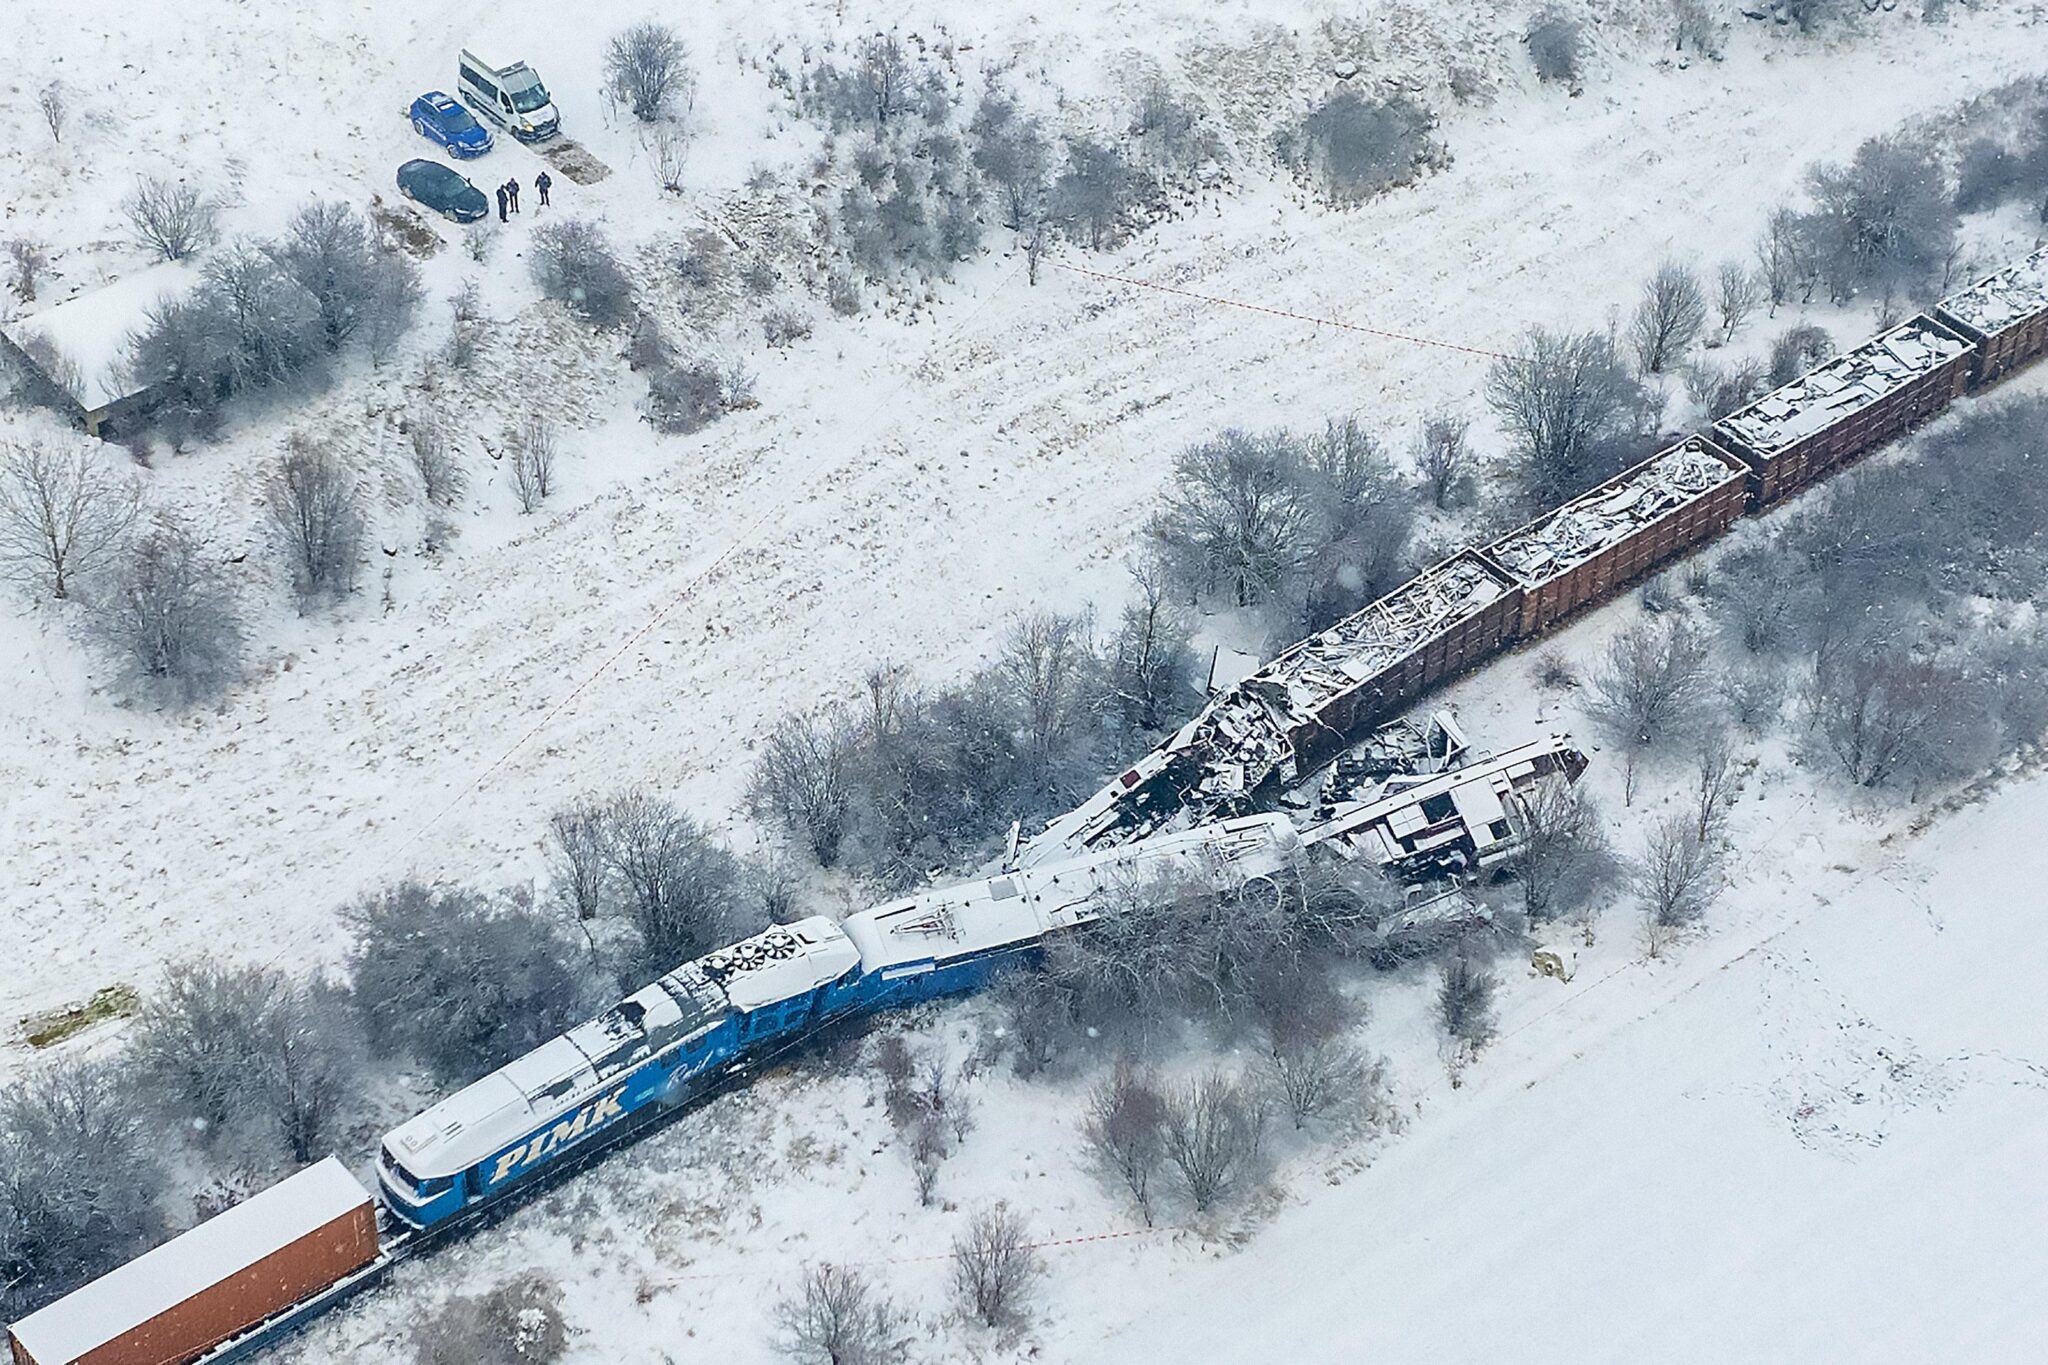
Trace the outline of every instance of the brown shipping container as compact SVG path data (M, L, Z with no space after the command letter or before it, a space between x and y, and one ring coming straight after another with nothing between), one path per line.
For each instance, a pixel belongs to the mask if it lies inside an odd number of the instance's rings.
M1713 431L1718 441L1752 466L1751 500L1758 508L1776 503L1933 416L1968 388L1976 349L1963 337L1925 314L1918 315L1877 339L1840 356L1719 423ZM1948 352L1947 356L1892 387L1866 368L1896 341ZM1847 408L1839 399L1839 389L1860 382L1873 394L1868 401L1803 434L1780 440L1761 435L1789 413L1802 416Z
M1975 388L1991 384L2048 352L2048 248L2041 248L2028 257L1942 300L1935 313L1939 320L1977 345L1978 351L1972 378Z
M182 1365L370 1264L378 1255L377 1226L371 1197L338 1160L330 1157L14 1324L9 1334L16 1365Z
M1298 771L1305 773L1333 758L1368 729L1388 719L1424 692L1497 652L1511 636L1520 610L1521 587L1513 577L1476 551L1467 548L1380 601L1391 604L1445 566L1464 561L1477 569L1499 589L1493 598L1433 633L1378 673L1327 697L1316 706L1310 719L1291 728L1288 738L1298 757Z
M1519 639L1539 634L1581 608L1603 600L1686 551L1722 534L1742 515L1748 501L1747 464L1702 436L1692 436L1495 542L1484 552L1523 585L1519 618L1513 630Z

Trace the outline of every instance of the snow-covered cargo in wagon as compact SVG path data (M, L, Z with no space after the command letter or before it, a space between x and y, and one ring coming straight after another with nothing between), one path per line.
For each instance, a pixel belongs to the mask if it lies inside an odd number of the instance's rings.
M183 1365L222 1347L244 1333L313 1298L335 1295L379 1264L377 1219L369 1191L331 1156L12 1324L9 1337L15 1365Z

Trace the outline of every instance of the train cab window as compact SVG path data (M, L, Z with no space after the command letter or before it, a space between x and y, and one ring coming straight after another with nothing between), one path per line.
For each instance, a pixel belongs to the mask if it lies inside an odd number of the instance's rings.
M1490 822L1486 830L1493 841L1502 841L1510 837L1511 827L1506 819Z
M1425 818L1429 823L1434 824L1451 817L1455 810L1455 805L1451 796L1446 792L1425 799L1422 804L1422 811Z

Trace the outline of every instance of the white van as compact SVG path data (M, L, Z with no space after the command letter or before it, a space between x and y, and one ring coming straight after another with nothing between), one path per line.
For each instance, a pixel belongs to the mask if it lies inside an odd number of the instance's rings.
M524 60L501 64L486 61L467 48L460 53L457 88L458 95L476 114L499 124L522 142L538 142L558 134L560 125L559 115L546 88L532 68Z

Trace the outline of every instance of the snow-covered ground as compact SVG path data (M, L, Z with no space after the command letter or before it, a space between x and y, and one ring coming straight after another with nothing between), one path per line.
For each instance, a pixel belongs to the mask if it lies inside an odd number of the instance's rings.
M688 439L657 439L631 413L642 384L599 342L537 307L521 256L532 200L479 272L449 228L425 272L437 299L409 352L294 411L247 414L220 445L155 461L150 496L199 514L246 563L261 665L218 711L174 716L118 704L65 612L15 596L0 617L0 994L14 1014L76 1000L197 950L310 966L339 956L338 905L403 873L495 884L535 874L546 813L580 794L646 783L751 838L735 809L754 737L788 709L843 695L881 658L942 678L978 662L1023 610L1117 601L1124 559L1179 447L1225 426L1301 423L1355 410L1399 446L1426 409L1477 402L1486 361L1049 271L1034 289L999 237L921 310L833 319L788 352L756 351L762 405ZM1391 1057L1410 1124L1382 1146L1296 1153L1277 1204L1213 1241L1183 1230L1061 1247L1034 1346L1045 1360L1468 1358L2012 1358L2039 1338L2021 1229L2043 1199L2020 1154L2043 1133L2027 1013L2024 857L2048 787L2017 783L1914 841L1838 804L1768 758L1738 825L1755 844L1747 885L1705 939L1645 966L1627 923L1606 924L1575 982L1512 981L1502 1040L1453 1094L1428 1036L1422 978L1385 985L1367 1036ZM780 109L755 58L778 45L944 21L971 72L1016 59L1093 111L1151 67L1210 81L1250 139L1257 107L1299 107L1339 56L1412 68L1430 89L1456 51L1504 86L1492 105L1444 110L1451 169L1352 213L1328 214L1259 171L1123 252L1069 262L1305 314L1500 349L1531 322L1602 325L1662 257L1743 258L1766 211L1795 190L1807 164L2043 65L2042 27L2027 7L1959 11L1941 28L1881 15L1856 39L1806 44L1738 19L1725 64L1655 63L1650 8L1613 14L1585 97L1535 87L1493 11L1134 0L1054 13L1022 5L703 4L678 15L704 75L691 197L666 198L594 93L601 38L642 8L603 0L577 9L498 7L612 179L555 196L637 247L719 220L751 166L795 163L816 141ZM18 0L8 11L14 78L0 93L6 234L31 231L60 249L42 304L140 266L113 207L139 170L187 169L238 192L231 228L265 233L311 195L391 202L396 162L424 151L397 113L420 88L446 84L475 14L443 0L290 7L205 0L144 15L106 0ZM776 1076L425 1266L308 1341L308 1358L402 1359L401 1324L441 1293L543 1263L571 1283L576 1360L765 1359L764 1304L804 1258L869 1259L936 1325L955 1210L922 1210L864 1079ZM476 272L497 326L480 383L448 382L479 437L538 407L564 423L564 492L526 519L481 451L453 550L428 560L390 419L460 280ZM296 425L342 426L379 489L378 560L344 609L292 620L265 563L253 475ZM948 1200L1013 1199L1050 1238L1129 1230L1129 1216L1074 1165L1071 1099L991 1078L981 1126L943 1177ZM1492 744L1573 712L1529 683L1526 655L1456 688L1468 725ZM78 112L53 151L30 103L46 69L63 73ZM504 141L471 175L532 179L534 156ZM931 1360L993 1348L939 1325ZM1573 628L1578 653L1613 623L1611 611ZM935 1025L960 1050L973 1006ZM8 1040L0 1076L29 1056Z

